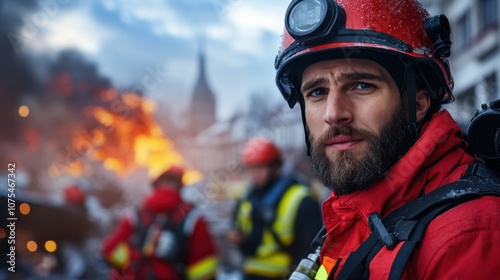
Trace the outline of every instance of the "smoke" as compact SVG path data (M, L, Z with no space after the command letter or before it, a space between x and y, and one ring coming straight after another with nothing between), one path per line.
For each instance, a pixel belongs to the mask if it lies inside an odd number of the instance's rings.
M104 205L109 206L121 198L118 194L129 187L119 179L135 177L142 179L160 172L171 164L180 164L183 160L173 147L173 142L166 137L154 118L155 104L136 92L120 92L114 89L111 80L100 74L97 65L76 50L68 49L49 55L30 53L30 48L18 48L36 42L27 40L25 31L34 15L49 14L41 3L58 3L62 1L48 0L44 1L0 1L0 97L0 163L3 167L14 161L19 169L28 173L28 190L47 193L56 192L62 188L77 181L89 186L86 190L101 198ZM21 105L29 109L29 113L24 115L18 112ZM50 11L64 12L63 5L56 9L54 5ZM127 192L140 191L149 186L140 182L145 188L135 188ZM38 25L38 32L43 33L43 26ZM160 70L153 75L165 75Z
M42 189L40 177L46 176L49 167L70 145L71 140L77 131L85 130L89 131L100 125L87 113L86 108L97 105L105 107L111 102L102 100L103 94L112 87L110 80L100 75L95 64L85 60L81 54L74 50L63 50L51 60L41 57L36 57L20 46L30 43L26 35L36 16L48 13L46 5L51 1L0 1L0 120L0 164L7 167L7 163L14 162L29 174L31 181L30 187L34 189ZM30 113L23 117L19 111L21 105L26 105Z
M60 53L56 62L49 67L50 79L47 86L49 93L59 97L65 99L65 103L76 108L81 108L87 105L96 105L101 98L100 95L104 91L111 88L111 83L107 78L100 76L95 65L84 60L82 56L78 52L71 50L67 50Z
M39 84L36 79L29 61L22 55L17 54L9 39L8 34L16 31L20 29L23 23L22 18L23 14L35 8L34 1L1 1L0 4L0 99L0 114L2 122L0 122L0 143L13 142L19 139L22 125L17 111L25 96L32 95L39 89Z

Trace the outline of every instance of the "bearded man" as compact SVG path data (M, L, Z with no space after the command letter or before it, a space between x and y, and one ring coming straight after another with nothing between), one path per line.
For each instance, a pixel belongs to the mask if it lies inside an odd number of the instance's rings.
M320 253L321 266L314 279L492 279L498 277L498 254L500 247L500 197L490 195L454 205L444 210L422 227L422 222L407 223L410 233L416 227L423 238L410 246L416 250L405 251L412 234L405 236L391 234L384 220L402 207L453 182L476 176L477 162L464 140L461 129L446 110L441 110L441 104L453 101L453 81L448 58L450 54L450 27L445 15L431 17L417 0L293 0L286 13L285 26L281 47L275 61L277 85L289 106L300 105L306 134L306 143L319 178L333 193L323 204L323 218L326 229L326 237ZM407 252L408 261L398 262L399 252ZM442 197L453 197L462 192L451 191ZM497 173L489 183L500 185ZM381 244L376 251L367 241ZM393 273L395 266L399 273Z

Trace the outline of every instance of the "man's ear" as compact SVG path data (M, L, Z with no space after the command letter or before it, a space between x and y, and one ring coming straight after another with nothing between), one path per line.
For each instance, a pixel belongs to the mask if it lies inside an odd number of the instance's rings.
M419 90L417 90L416 95L416 114L417 122L419 122L424 118L426 114L429 109L431 103L430 98L430 96L427 90L423 89Z

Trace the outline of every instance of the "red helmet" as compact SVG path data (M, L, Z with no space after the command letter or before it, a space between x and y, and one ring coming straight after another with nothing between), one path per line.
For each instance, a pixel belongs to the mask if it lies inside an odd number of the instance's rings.
M170 167L156 178L152 183L153 186L156 187L164 184L169 185L174 184L179 187L182 187L183 185L182 179L185 171L182 167L173 165L175 166Z
M281 153L280 151L273 142L267 139L258 137L252 139L247 142L242 152L242 160L243 164L248 166L255 165L266 165L275 162L281 162Z
M83 205L85 201L86 196L84 192L76 185L68 185L64 190L64 198L66 202L73 204L79 205Z
M303 69L317 61L339 58L363 58L373 60L383 66L394 78L399 75L400 81L395 80L401 91L406 75L406 66L413 64L417 81L432 88L431 97L441 103L453 102L454 98L451 92L453 88L453 80L448 59L450 52L450 29L448 19L443 15L431 17L417 0L293 0L287 10L281 47L275 61L275 67L277 71L276 84L291 108L300 100L300 81Z

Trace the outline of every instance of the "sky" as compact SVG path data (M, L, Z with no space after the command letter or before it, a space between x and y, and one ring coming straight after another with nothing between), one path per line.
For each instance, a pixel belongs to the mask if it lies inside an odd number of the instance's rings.
M75 0L42 0L36 2L37 8L24 15L23 26L19 32L23 39L15 45L16 51L35 56L49 58L66 49L75 49L91 62L96 64L99 73L110 79L114 87L124 90L142 89L146 96L162 104L169 104L175 110L183 110L188 102L198 75L197 56L202 49L206 57L206 71L209 84L217 99L217 117L224 120L245 107L251 93L267 94L273 102L283 102L274 82L274 60L280 44L284 16L289 0L102 0L79 1Z

